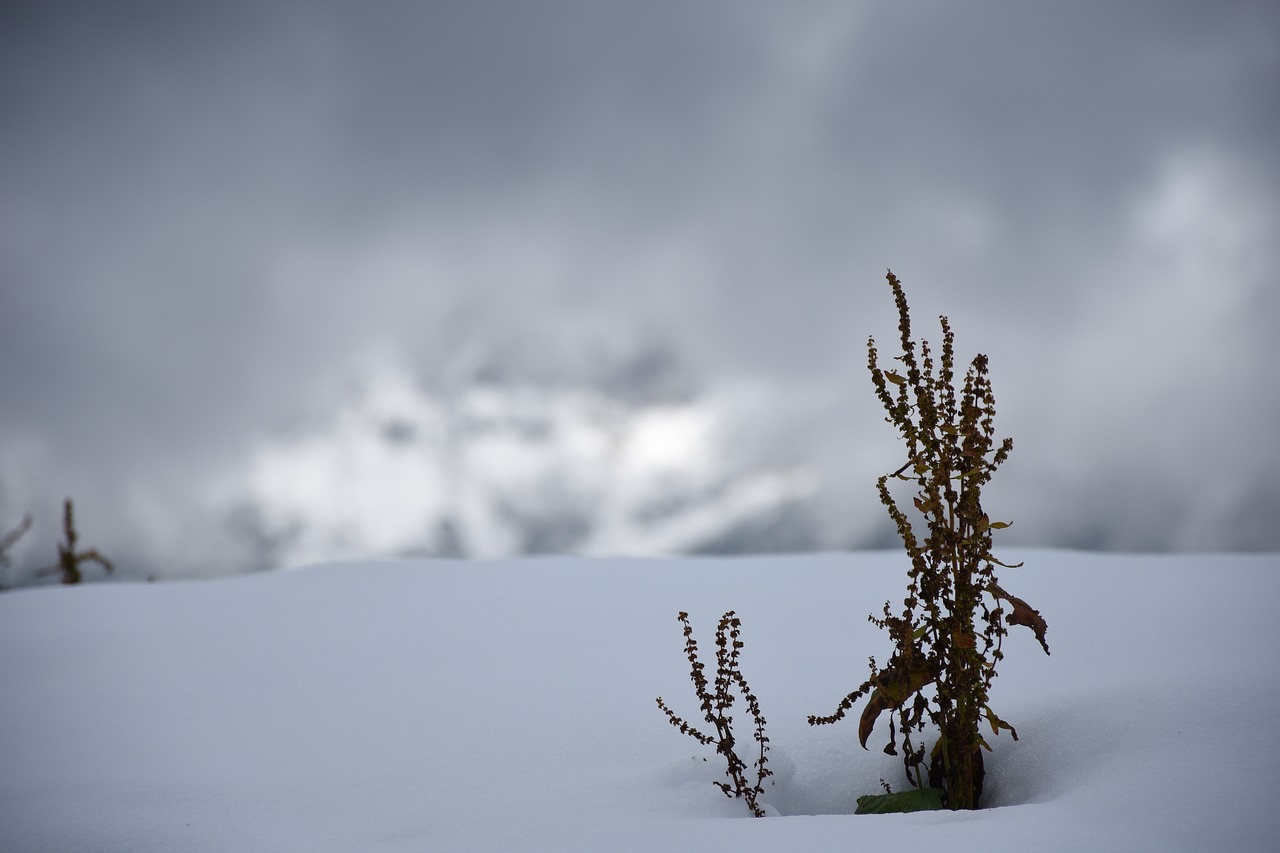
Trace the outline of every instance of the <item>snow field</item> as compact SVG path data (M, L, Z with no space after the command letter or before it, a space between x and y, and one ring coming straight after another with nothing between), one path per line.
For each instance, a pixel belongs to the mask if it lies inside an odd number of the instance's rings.
M1028 630L1013 627L992 702L1022 739L992 738L984 811L854 817L855 797L903 782L900 760L878 752L887 738L882 719L865 752L856 744L856 721L811 729L806 715L827 712L865 677L868 654L883 662L891 647L865 616L903 595L905 556L891 553L715 559L620 560L553 558L482 562L366 562L209 581L18 590L0 596L0 845L4 851L695 850L847 850L853 845L941 843L954 850L1272 850L1276 843L1280 625L1272 613L1280 586L1280 555L1147 557L1030 550L1000 555L1028 566L1001 572L1002 585L1044 613L1052 656L1046 657ZM710 784L724 773L717 755L670 727L653 701L659 695L693 723L697 710L676 612L689 611L705 664L714 667L714 623L729 608L743 619L742 667L767 716L775 778L763 798L777 817L755 820ZM751 745L749 717L740 709L739 744Z

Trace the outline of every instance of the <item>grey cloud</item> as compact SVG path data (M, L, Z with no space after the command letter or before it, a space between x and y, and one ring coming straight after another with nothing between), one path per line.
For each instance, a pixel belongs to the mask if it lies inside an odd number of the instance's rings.
M228 3L8 4L0 31L0 277L1 458L9 469L49 470L44 481L108 495L110 483L202 483L241 464L249 447L325 408L336 387L371 355L387 354L430 374L498 350L532 372L571 374L609 342L661 340L702 388L750 387L736 442L765 462L811 458L838 480L863 474L863 451L844 444L881 427L863 372L865 336L892 341L895 321L880 279L889 265L907 281L921 333L933 334L932 315L950 313L964 352L990 352L1009 430L1019 437L1015 490L1061 473L1062 490L1031 501L1039 519L1014 529L1030 543L1185 547L1168 518L1197 511L1190 497L1132 524L1152 531L1132 538L1084 531L1115 524L1099 509L1059 522L1053 496L1110 491L1103 469L1180 490L1207 481L1255 514L1275 500L1253 471L1280 472L1265 422L1275 410L1275 252L1268 237L1280 219L1274 92L1280 82L1277 14L1267 2L898 4L894 3ZM1137 213L1185 159L1248 190L1200 202L1241 223L1235 245L1202 237L1194 223L1177 239L1144 238ZM1181 266L1159 267L1159 253L1199 241L1226 268ZM1168 415L1180 374L1198 366L1224 381L1193 384L1189 410ZM1146 359L1173 339L1202 349L1200 358ZM1230 431L1255 453L1194 450ZM1265 534L1208 532L1198 542L1272 542ZM1135 422L1159 417L1165 442L1147 447ZM11 475L0 505L12 511L29 499ZM1165 326L1146 322L1171 277ZM17 460L33 443L44 446L42 462ZM1117 498L1112 516L1146 511Z

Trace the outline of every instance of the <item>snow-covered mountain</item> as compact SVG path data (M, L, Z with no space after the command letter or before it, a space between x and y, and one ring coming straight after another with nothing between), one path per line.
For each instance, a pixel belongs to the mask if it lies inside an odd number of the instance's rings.
M241 536L256 543L255 561L264 568L370 555L497 556L548 553L609 554L716 552L810 548L820 545L810 502L819 485L815 472L801 467L760 468L733 457L723 401L698 394L663 353L651 350L627 359L607 361L572 381L545 379L480 360L445 380L416 377L386 366L374 371L327 417L260 448L248 466L232 516Z

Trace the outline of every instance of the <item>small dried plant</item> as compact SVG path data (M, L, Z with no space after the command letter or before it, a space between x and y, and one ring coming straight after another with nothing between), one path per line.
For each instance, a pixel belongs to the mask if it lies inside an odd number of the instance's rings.
M888 633L896 647L884 668L870 660L871 676L842 700L833 715L808 717L812 726L840 721L859 698L869 695L859 723L858 739L864 748L880 712L897 712L897 725L890 715L888 754L902 753L909 782L917 788L938 787L950 809L978 808L984 774L982 749L990 749L979 728L984 717L995 735L1004 728L1017 740L1017 732L990 708L988 697L1009 623L1030 627L1047 654L1046 623L1039 613L998 585L995 566L1011 567L992 556L992 532L1010 525L990 519L981 504L981 490L1012 450L1011 438L994 444L994 402L986 355L975 355L958 390L955 385L953 336L947 317L940 317L943 340L938 366L927 340L913 342L907 302L899 280L889 271L887 278L898 307L903 374L880 367L874 339L868 340L868 363L876 393L907 446L907 460L899 469L878 479L877 489L910 558L906 596L897 616L886 601L881 616L868 619ZM928 532L922 540L888 489L890 478L910 482L917 488L913 503ZM930 751L921 739L927 721L938 733Z
M17 526L0 538L0 566L9 567L10 561L7 552L30 528L32 524L32 518L30 514L26 514Z
M717 667L714 682L709 687L703 663L699 660L697 643L687 613L682 611L677 616L682 624L686 656L691 664L691 676L705 721L714 728L715 735L709 735L699 730L674 713L660 696L655 700L672 725L704 745L714 745L727 764L726 775L732 783L714 782L729 798L743 797L753 816L764 817L765 813L759 802L764 780L774 774L766 765L769 739L765 734L765 721L757 699L750 689L739 667L740 652L744 645L741 639L741 621L732 610L722 616L716 629ZM733 719L726 713L735 701L734 688L741 692L754 723L754 738L758 747L758 756L754 763L756 782L752 785L747 782L748 767L735 750L736 744L732 729Z
M66 584L77 584L82 581L81 566L86 563L95 562L110 574L114 568L110 560L100 554L97 549L75 550L78 537L75 527L73 505L71 498L64 501L64 542L57 545L58 555L58 562L54 565L41 570L38 574L43 575L61 574L61 583Z
M7 551L28 531L32 524L32 518L30 514L26 514L17 526L0 538L0 567L8 568L11 564ZM0 592L8 588L0 584Z

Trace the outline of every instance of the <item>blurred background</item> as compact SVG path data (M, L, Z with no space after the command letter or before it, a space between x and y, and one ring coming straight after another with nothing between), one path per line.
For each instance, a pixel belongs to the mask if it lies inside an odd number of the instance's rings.
M41 2L0 6L0 534L34 515L0 582L19 585L53 560L63 497L74 497L82 545L100 548L127 578L220 575L352 556L725 553L875 548L896 542L873 481L900 464L903 452L875 399L865 365L869 334L892 356L898 329L885 268L903 279L919 335L937 339L937 314L951 317L960 358L987 353L998 404L997 433L1015 437L1015 451L986 491L991 515L1015 522L996 544L1160 552L1280 550L1280 350L1274 329L1280 317L1280 6L1269 0L878 2L612 2L608 0Z

